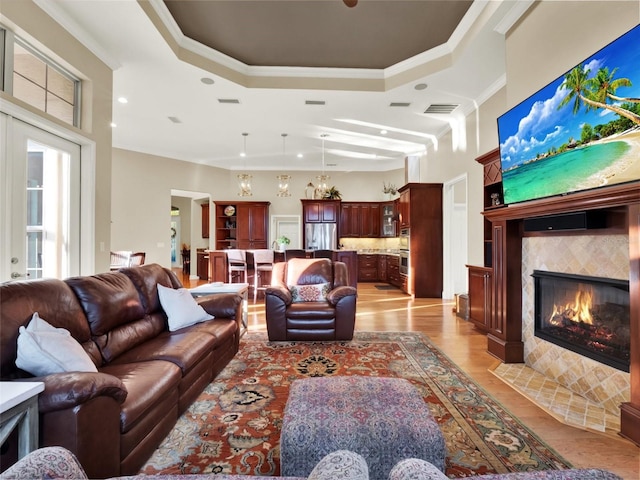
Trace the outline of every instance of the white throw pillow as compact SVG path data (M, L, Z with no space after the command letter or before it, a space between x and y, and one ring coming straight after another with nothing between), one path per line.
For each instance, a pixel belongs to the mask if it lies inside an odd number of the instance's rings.
M19 368L37 376L44 376L56 373L79 371L84 372L97 372L97 368L87 353L82 347L70 334L69 330L54 327L43 319L35 312L26 328L20 326L17 344L17 355L16 364Z
M194 299L186 288L175 289L166 287L158 284L158 292L161 305L168 318L169 331L174 331L198 323L213 319L214 317L206 312Z

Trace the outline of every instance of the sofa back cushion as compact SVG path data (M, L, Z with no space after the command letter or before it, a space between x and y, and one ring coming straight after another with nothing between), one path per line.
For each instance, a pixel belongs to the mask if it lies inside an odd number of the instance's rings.
M163 312L159 299L157 285L173 288L181 288L182 285L173 272L157 264L150 264L139 267L132 267L119 270L129 278L139 293L144 310L146 314L151 314L159 312Z
M313 285L329 283L329 289L333 289L333 270L331 260L325 258L313 259L294 258L286 262L285 281L285 285Z
M75 293L78 298L88 320L92 335L102 354L105 361L109 362L124 352L147 340L156 336L164 329L163 321L156 321L146 316L140 295L131 280L121 272L111 272L89 276L75 277L65 280Z
M38 279L25 281L0 284L0 374L3 380L31 376L16 367L15 362L17 355L17 340L20 327L28 324L35 312L53 326L59 328L63 328L69 331L72 337L78 341L96 365L100 366L102 362L101 356L96 345L92 340L89 326L82 307L73 291L64 281L52 279Z

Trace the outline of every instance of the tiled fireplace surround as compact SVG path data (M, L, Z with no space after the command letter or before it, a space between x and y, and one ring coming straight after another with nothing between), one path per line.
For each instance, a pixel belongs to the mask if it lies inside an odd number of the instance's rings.
M587 235L526 237L522 239L522 338L524 344L525 364L502 364L494 373L520 390L543 408L567 423L601 432L614 433L619 430L620 404L630 400L630 374L616 369L538 338L534 336L534 282L531 274L536 270L586 275L629 280L629 235Z

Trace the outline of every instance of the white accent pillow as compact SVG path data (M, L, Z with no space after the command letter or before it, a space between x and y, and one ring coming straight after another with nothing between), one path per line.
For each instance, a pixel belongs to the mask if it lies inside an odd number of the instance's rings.
M169 331L174 331L198 323L213 319L214 317L206 312L194 299L186 288L173 289L157 284L158 292L161 305L168 318Z
M19 368L37 376L44 376L56 373L79 371L84 372L97 372L97 368L87 353L77 341L70 334L69 330L54 327L43 319L35 312L26 328L24 326L20 327L17 343L17 355L16 364Z

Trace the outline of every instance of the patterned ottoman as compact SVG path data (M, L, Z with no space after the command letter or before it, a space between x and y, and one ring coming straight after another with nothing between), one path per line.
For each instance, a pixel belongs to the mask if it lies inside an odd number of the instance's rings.
M428 461L444 471L446 450L443 435L418 391L406 379L347 376L300 379L292 383L284 414L280 443L281 475L306 477L322 457L335 450L350 450L361 454L368 463L370 479L387 479L391 468L399 461L406 458L420 458Z

